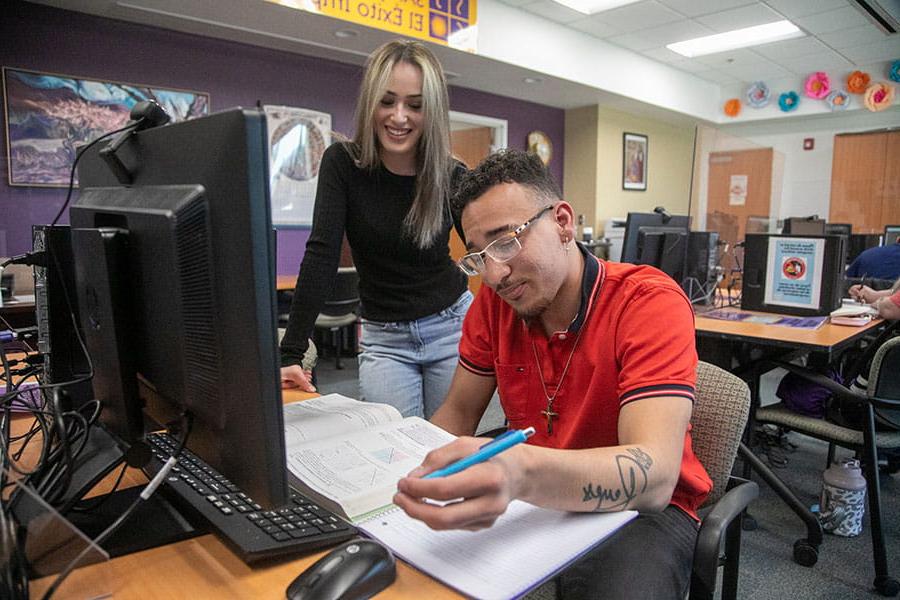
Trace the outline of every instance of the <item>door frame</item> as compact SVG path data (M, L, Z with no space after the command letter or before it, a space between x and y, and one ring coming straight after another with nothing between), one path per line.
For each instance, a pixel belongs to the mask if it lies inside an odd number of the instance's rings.
M479 127L488 127L492 129L491 153L506 148L508 143L508 120L451 110L449 113L449 120L453 123L457 123L471 125Z

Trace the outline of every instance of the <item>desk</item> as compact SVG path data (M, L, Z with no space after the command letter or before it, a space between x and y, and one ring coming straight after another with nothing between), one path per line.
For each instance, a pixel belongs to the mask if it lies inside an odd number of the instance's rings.
M278 275L276 279L276 287L277 291L293 291L295 288L297 279L297 275Z
M3 304L0 308L0 315L11 327L20 328L32 326L36 324L35 315L35 299L34 295L20 295L4 300ZM5 329L7 324L0 321L0 328Z
M55 599L81 599L103 593L111 593L116 599L229 598L266 599L283 599L288 584L302 571L319 559L326 551L267 565L250 567L244 563L213 535L204 535L192 539L116 558L110 561L76 569L54 595ZM377 598L410 598L459 599L460 595L404 563L398 560L397 581ZM39 598L56 576L49 576L31 583L31 596ZM283 393L285 403L307 399L312 395L286 389ZM136 485L147 480L136 470L131 481Z
M711 319L698 314L695 323L699 359L727 369L746 381L750 387L752 405L745 436L745 443L755 428L754 411L760 405L759 382L761 375L773 369L772 359L788 360L808 354L821 364L830 363L842 352L858 342L866 335L878 331L885 322L876 320L862 327L848 327L826 323L814 330L767 324ZM803 566L812 566L817 561L817 549L823 538L822 528L818 520L769 467L758 458L746 444L741 442L738 452L744 463L744 477L749 478L751 468L775 491L804 523L807 529L807 538L797 541L794 546L794 560Z

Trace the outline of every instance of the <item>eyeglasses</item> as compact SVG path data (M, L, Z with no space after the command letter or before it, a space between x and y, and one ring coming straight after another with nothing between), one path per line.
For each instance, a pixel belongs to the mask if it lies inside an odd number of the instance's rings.
M458 260L457 264L462 271L471 277L482 274L486 270L485 255L498 263L505 263L517 256L522 249L520 237L528 227L554 206L552 204L544 207L536 214L514 230L496 239L481 251L467 254Z

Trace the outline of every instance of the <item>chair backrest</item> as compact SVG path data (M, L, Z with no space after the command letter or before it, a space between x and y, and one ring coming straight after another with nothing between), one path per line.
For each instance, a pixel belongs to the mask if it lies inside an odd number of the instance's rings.
M324 304L320 312L321 314L331 316L342 316L354 312L359 304L359 295L358 286L359 280L357 271L355 267L341 267L338 268L332 292L329 298Z
M736 454L748 417L750 405L750 390L746 383L736 376L718 367L702 361L698 363L694 406L691 420L692 428L691 434L693 450L711 478L715 486L704 504L709 505L717 501L725 492Z
M886 341L879 347L874 356L869 374L868 392L871 398L875 399L875 407L900 409L900 335Z

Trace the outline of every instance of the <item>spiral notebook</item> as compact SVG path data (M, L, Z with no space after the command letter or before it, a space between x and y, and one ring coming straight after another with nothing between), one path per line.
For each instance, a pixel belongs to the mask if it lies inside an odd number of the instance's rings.
M544 509L519 501L513 501L506 512L490 528L474 532L458 530L450 531L434 531L396 507L377 513L358 523L357 527L392 550L396 556L434 578L468 596L484 600L496 600L520 597L550 579L638 515L635 511L602 514L594 513L571 513Z
M388 405L365 403L334 394L286 406L284 411L287 459L292 486L354 523L362 531L390 548L399 558L458 591L475 598L496 599L517 597L546 581L636 516L634 511L605 514L560 512L541 508L515 500L492 527L477 532L459 531L434 531L391 504L397 481L423 460L427 452L452 441L456 437L426 421L413 417L404 418Z

